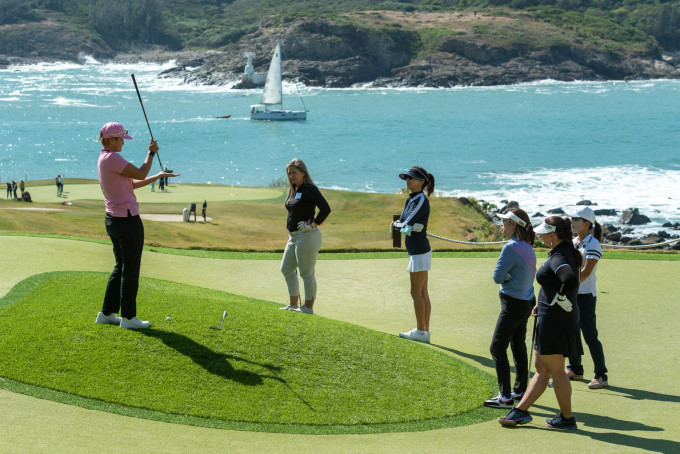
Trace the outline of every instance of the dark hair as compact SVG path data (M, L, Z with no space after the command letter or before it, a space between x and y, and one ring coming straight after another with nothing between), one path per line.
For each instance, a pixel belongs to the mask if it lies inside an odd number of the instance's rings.
M524 241L532 245L534 244L535 238L535 234L528 215L525 211L519 208L513 208L508 210L516 215L525 222L525 226L523 227L518 223L516 223L514 234L519 241Z
M597 239L598 243L602 241L603 231L602 227L596 220L594 224L589 221L585 219L583 219L584 222L588 222L589 224L589 231L592 231L593 236Z
M431 196L434 191L435 185L435 180L434 176L427 172L423 167L416 166L411 167L418 170L427 176L427 181L424 182L423 186L423 190L427 196Z
M574 245L572 240L573 236L571 228L571 221L569 217L552 216L547 218L546 218L544 222L549 225L556 227L556 231L554 232L558 239L566 241L570 247L580 270L581 265L582 267L583 260L582 256Z

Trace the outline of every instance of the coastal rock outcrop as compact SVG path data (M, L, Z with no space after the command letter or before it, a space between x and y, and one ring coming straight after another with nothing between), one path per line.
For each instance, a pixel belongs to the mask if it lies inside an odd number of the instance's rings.
M638 208L630 208L622 212L620 221L622 224L629 225L642 225L651 222L650 218L640 213Z

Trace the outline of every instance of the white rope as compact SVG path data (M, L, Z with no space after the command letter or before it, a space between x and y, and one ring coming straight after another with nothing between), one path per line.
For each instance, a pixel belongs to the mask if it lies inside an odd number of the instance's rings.
M600 245L604 247L619 248L635 249L648 248L657 247L665 245L674 243L680 241L680 238L676 239L670 240L664 242L652 244L634 245L622 245L602 243Z
M477 242L465 241L455 240L439 236L428 232L427 235L439 239L455 243L473 245L493 245L504 244L508 242L506 241L488 242Z
M601 247L621 248L630 249L637 249L658 247L678 242L680 241L680 238L659 243L642 245L621 245L601 243ZM486 242L477 242L456 240L439 236L428 232L427 235L441 240L460 244L475 245L495 245L504 244L508 241Z

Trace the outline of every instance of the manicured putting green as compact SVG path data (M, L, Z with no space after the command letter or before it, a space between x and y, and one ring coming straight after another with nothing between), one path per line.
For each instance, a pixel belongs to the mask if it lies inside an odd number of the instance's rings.
M201 203L205 200L209 202L266 200L282 197L287 189L281 188L264 188L236 187L225 185L172 184L165 193L160 191L157 184L154 193L149 186L135 190L135 194L139 203ZM73 202L79 200L103 200L101 189L98 182L81 184L65 184L63 197L56 197L56 186L37 186L28 188L33 202L38 203L54 203Z
M160 280L142 279L138 300L140 317L152 321L151 329L130 332L115 326L94 324L107 279L106 273L78 272L44 273L24 280L0 300L0 354L4 362L0 387L87 407L165 421L242 430L301 433L362 433L423 430L477 423L499 416L497 412L480 409L480 403L495 390L495 378L432 348L380 332L325 318L280 310L277 304ZM224 310L229 312L222 331L208 329L212 325L218 325Z

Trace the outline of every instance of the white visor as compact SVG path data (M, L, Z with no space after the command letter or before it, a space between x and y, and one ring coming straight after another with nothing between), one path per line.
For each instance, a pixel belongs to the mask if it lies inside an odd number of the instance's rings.
M545 223L544 221L543 223L533 229L536 234L543 234L552 233L556 231L556 227Z
M518 224L522 227L526 227L526 222L524 221L515 214L512 212L508 212L505 214L498 213L497 216L502 219L507 219L515 221Z

